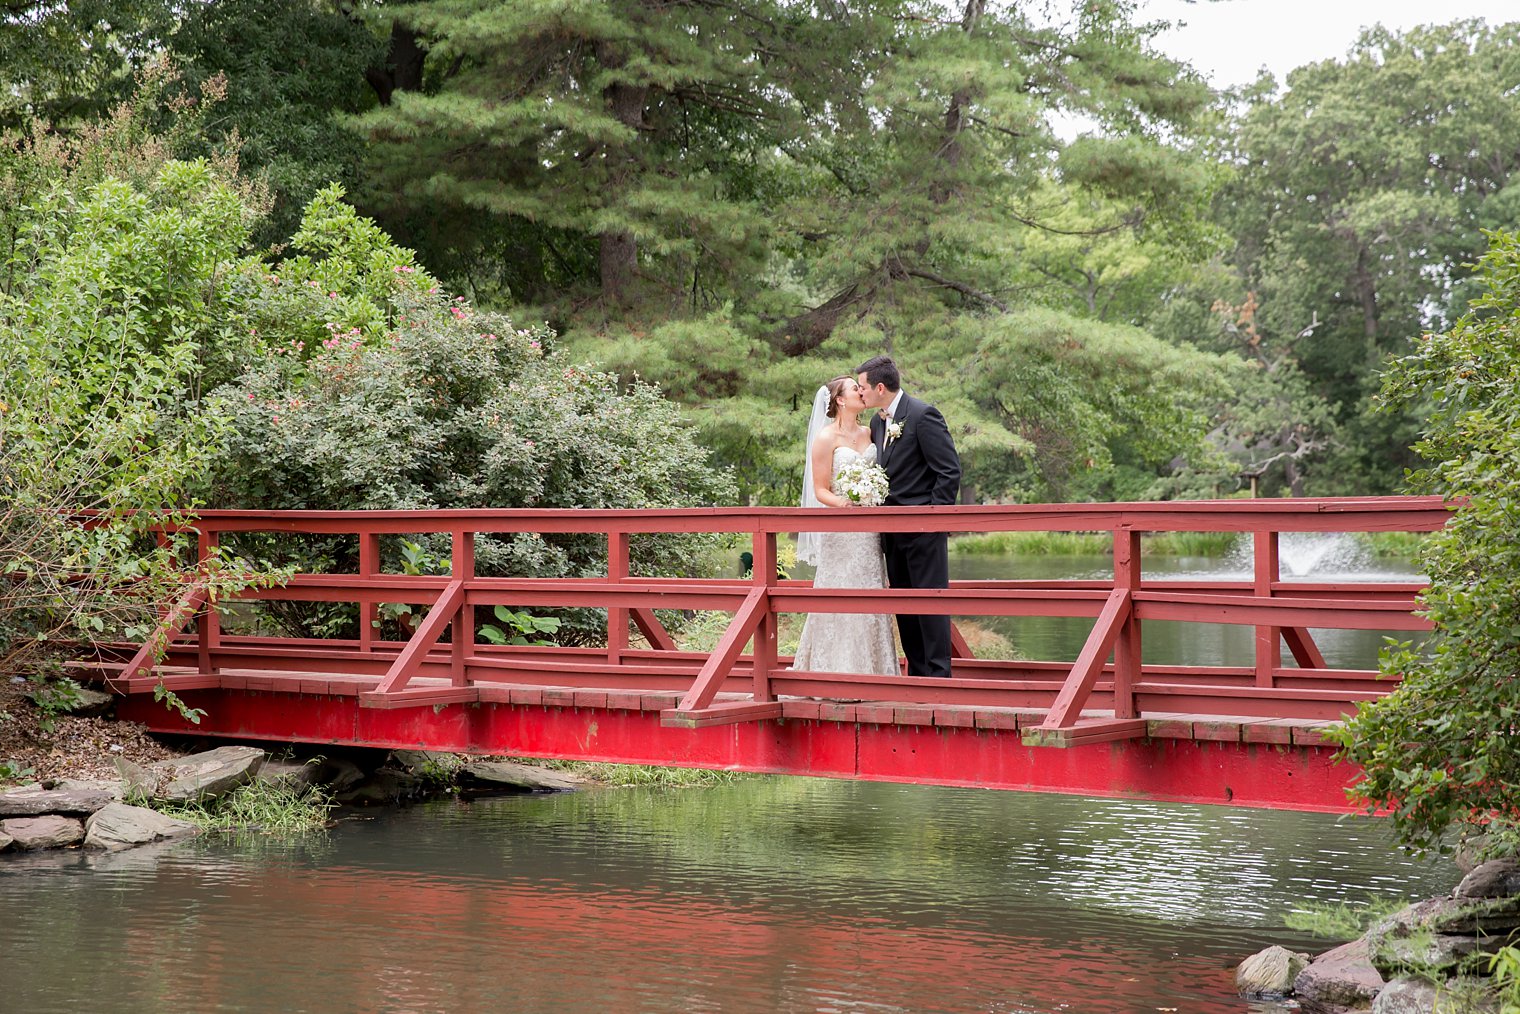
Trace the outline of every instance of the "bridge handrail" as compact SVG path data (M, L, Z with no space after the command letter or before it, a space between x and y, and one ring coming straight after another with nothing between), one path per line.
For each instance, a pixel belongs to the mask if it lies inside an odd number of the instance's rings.
M1284 640L1304 672L1340 674L1353 683L1370 675L1362 670L1329 670L1308 632L1309 626L1417 630L1425 623L1414 612L1417 581L1300 584L1281 580L1278 539L1281 532L1429 532L1441 528L1453 507L1435 496L868 508L717 507L631 510L587 509L499 509L400 511L200 511L191 523L165 527L196 532L203 563L229 533L354 534L360 541L358 574L298 574L284 587L246 590L235 598L356 602L360 608L359 652L371 657L396 651L396 642L380 642L372 624L380 603L432 604L434 610L390 664L369 702L379 707L467 699L477 669L512 653L475 643L474 609L498 604L598 607L607 609L606 665L615 667L642 656L629 642L629 624L637 625L655 653L681 654L654 614L656 608L734 610L731 627L691 682L676 714L708 715L718 691L731 692L734 678L747 680L753 702L770 702L775 684L798 690L827 686L828 674L791 674L777 669L776 633L779 612L911 612L965 615L1040 615L1094 617L1093 631L1051 707L1048 728L1070 729L1102 680L1116 721L1138 718L1137 695L1147 674L1138 654L1142 619L1244 624L1256 628L1255 664L1246 671L1258 693L1270 696L1280 675ZM954 534L1012 531L1086 531L1112 534L1114 573L1112 581L956 581L946 590L825 590L777 576L777 537L798 530L833 532L943 531ZM570 578L497 578L475 574L474 537L513 532L602 534L608 539L606 576ZM727 532L752 536L754 574L744 579L642 577L629 572L629 542L636 535ZM1252 576L1246 580L1141 579L1142 532L1249 532L1255 543ZM449 575L410 575L381 571L379 539L385 535L449 534L453 568ZM252 638L223 639L214 607L199 614L194 635L200 669L215 672L215 659ZM424 670L435 672L438 651L448 652L449 689L424 691L407 685ZM842 676L854 695L902 693L907 680L884 677L876 687ZM957 656L969 664L971 652L957 637ZM469 631L441 643L444 627Z
M1441 529L1452 507L1440 497L1429 496L1323 498L849 508L723 507L617 509L585 508L522 508L399 510L200 510L192 527L227 532L260 531L338 534L360 531L381 534L408 534L429 531L576 533L618 531L636 534L699 532L892 531L944 531L955 534L1008 531L1152 531L1247 532L1267 530L1329 532L1428 531Z

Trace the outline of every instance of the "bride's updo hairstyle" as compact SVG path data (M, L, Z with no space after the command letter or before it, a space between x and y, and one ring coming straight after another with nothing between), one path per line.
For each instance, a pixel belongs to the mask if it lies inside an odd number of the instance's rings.
M827 388L829 397L826 414L829 419L837 418L839 400L846 382L855 380L852 376L844 375L828 381L825 386Z

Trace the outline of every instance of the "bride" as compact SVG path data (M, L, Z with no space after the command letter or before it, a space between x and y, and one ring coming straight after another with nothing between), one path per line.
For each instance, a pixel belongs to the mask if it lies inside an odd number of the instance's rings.
M844 463L860 456L875 461L876 450L869 428L858 421L865 404L855 378L843 375L818 389L809 426L808 451L801 504L805 507L849 507L852 501L831 489L833 478ZM900 673L890 617L884 614L811 613L806 620L792 668L802 671L892 675ZM798 560L817 566L813 587L883 589L888 586L879 535L874 532L803 533L798 536Z

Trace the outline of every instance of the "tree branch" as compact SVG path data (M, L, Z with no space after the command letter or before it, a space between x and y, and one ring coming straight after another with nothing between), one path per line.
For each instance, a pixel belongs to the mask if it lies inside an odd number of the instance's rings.
M993 306L1005 313L1009 311L1009 305L991 295L964 284L926 270L917 268L908 268L903 271L908 276L920 278L953 290L985 304Z

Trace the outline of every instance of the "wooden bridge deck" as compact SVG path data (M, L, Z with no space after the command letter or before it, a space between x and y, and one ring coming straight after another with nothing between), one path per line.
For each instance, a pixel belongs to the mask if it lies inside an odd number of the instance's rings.
M1107 794L1317 809L1344 809L1344 787L1357 773L1334 763L1322 730L1397 685L1371 669L1331 668L1314 641L1315 628L1421 631L1427 624L1415 611L1420 582L1301 583L1280 580L1277 542L1282 531L1430 531L1443 525L1448 508L1432 497L1341 500L843 510L735 509L648 511L209 512L197 522L201 553L208 560L225 532L347 533L357 539L356 574L298 574L282 587L242 591L238 598L350 602L359 610L360 636L351 640L233 636L196 583L166 612L158 643L169 647L161 661L152 646L103 646L83 667L126 696L120 710L156 729L242 738L450 750ZM1113 535L1112 581L957 580L947 590L826 590L775 576L776 538L806 519L808 529L902 531L1100 530ZM975 659L958 636L953 679L796 672L776 649L777 616L784 613L886 611L973 616L1066 616L1092 620L1087 642L1075 660ZM607 574L590 578L506 578L476 575L473 551L476 534L513 531L606 533ZM629 540L651 533L740 531L750 536L756 567L749 580L630 575ZM1256 547L1250 580L1141 579L1141 531L1249 531ZM606 644L592 647L503 646L479 643L476 610L499 605L520 609L599 608L607 615ZM1242 624L1256 631L1251 666L1140 664L1143 623L1155 621ZM454 547L449 575L383 573L381 537L422 531L447 532ZM710 654L681 650L655 610L715 610L732 614L725 634ZM383 602L428 607L409 642L380 641L372 624ZM151 699L161 685L208 714L194 729Z

